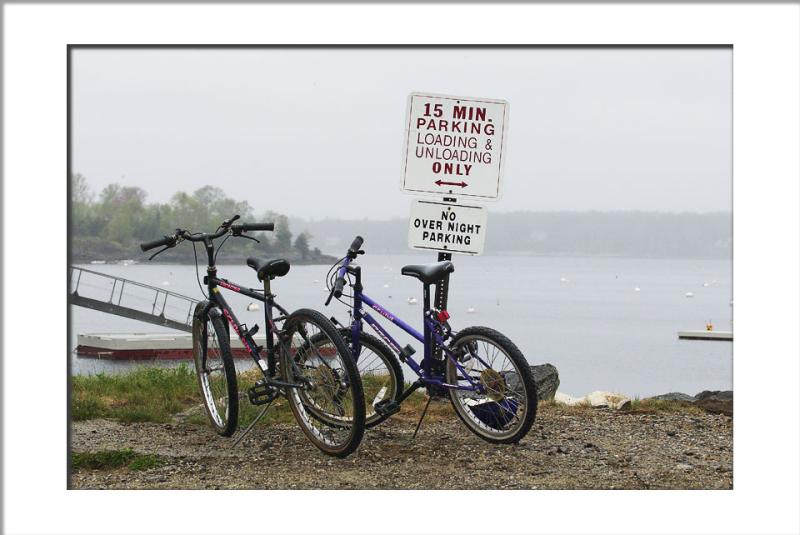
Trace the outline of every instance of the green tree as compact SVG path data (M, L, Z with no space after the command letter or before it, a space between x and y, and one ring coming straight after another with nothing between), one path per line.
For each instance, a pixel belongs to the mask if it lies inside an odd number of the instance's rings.
M276 250L280 252L287 252L291 250L292 242L292 234L289 228L288 218L283 215L279 215L275 223Z
M110 184L101 191L98 209L99 217L104 224L103 237L109 240L122 244L130 243L143 235L145 216L144 204L147 195L140 187L124 187L117 184Z
M90 189L87 181L85 177L79 174L72 174L70 178L72 227L71 231L75 234L90 234L96 227L93 207L94 195Z
M306 232L301 232L297 237L294 244L294 248L301 253L302 260L306 260L308 258L310 250L309 243L310 235Z

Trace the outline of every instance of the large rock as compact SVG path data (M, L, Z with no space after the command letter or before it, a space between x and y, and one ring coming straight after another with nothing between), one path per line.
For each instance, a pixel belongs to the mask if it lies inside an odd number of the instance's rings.
M585 397L586 401L593 407L608 407L614 409L626 409L630 407L631 401L630 399L624 396L610 392L596 391L589 394Z
M695 395L694 398L696 400L701 400L710 399L720 401L733 401L733 391L711 391L705 390Z
M703 391L694 396L690 396L686 394L678 392L673 392L651 397L646 399L675 401L689 403L710 413L718 414L722 414L733 417L733 391Z
M560 385L560 381L557 368L551 364L547 363L548 364L530 366L536 383L539 400L553 400L556 392Z
M546 364L542 365L536 365L530 367L533 374L537 389L537 396L539 401L548 400L552 400L560 383L557 369L551 364ZM518 374L513 371L504 373L509 389L514 390L521 391Z
M718 414L722 414L733 417L733 391L704 391L696 394L694 404L699 407L708 412Z
M585 405L593 407L602 408L607 407L613 409L625 409L630 408L631 400L624 396L610 392L594 391L581 398L576 398L561 392L557 392L554 398L557 403L561 403L570 406L581 405Z

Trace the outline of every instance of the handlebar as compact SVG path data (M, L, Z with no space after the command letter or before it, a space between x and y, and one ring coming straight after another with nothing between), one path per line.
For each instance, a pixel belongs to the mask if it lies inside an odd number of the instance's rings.
M355 258L359 253L364 240L361 236L356 236L356 237L351 244L348 253L348 257ZM363 254L363 251L360 252Z
M173 246L177 241L177 236L173 235L166 235L161 239L155 240L148 242L140 244L141 251L147 251L157 247L164 246Z
M274 231L274 223L253 223L249 224L245 223L232 225L231 228L235 233L239 232L256 231Z
M354 260L360 254L364 254L364 250L361 250L364 240L361 236L356 236L349 248L340 268L337 271L337 276L334 284L325 303L326 307L329 304L333 297L340 298L343 292L343 289L346 283L345 274L352 260Z
M194 233L181 229L176 229L175 233L171 235L165 235L163 238L140 244L141 251L147 251L157 247L164 246L167 248L175 247L180 241L185 240L197 242L217 239L230 231L235 236L242 236L242 233L250 231L274 231L274 223L247 223L233 224L233 222L239 219L240 215L234 215L233 217L224 221L214 233Z
M341 297L345 283L345 278L341 277L336 280L336 282L334 286L333 295L337 298Z

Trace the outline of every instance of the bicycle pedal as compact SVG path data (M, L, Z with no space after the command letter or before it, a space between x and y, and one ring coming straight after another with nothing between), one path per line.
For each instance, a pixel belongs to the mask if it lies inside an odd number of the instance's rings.
M263 381L259 381L252 387L248 389L247 393L250 403L254 405L264 405L276 399L280 393L279 389L275 387L267 385Z
M382 400L374 405L374 408L377 413L383 417L388 417L400 411L400 404L394 400Z

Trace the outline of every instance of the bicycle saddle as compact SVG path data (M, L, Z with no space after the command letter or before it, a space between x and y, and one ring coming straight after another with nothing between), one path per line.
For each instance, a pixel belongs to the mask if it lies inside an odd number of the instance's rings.
M260 281L263 281L265 277L273 278L276 277L281 277L287 274L290 269L290 265L288 261L284 259L262 260L252 257L251 257L246 260L247 265L255 270Z
M444 278L447 274L454 272L455 269L453 263L449 261L417 265L410 265L404 266L401 270L402 275L410 276L418 279L425 284L432 284L437 282Z

